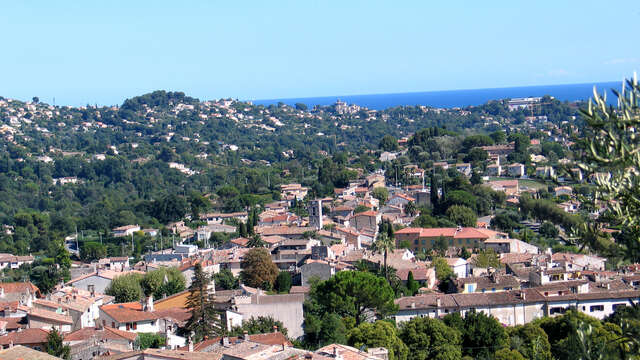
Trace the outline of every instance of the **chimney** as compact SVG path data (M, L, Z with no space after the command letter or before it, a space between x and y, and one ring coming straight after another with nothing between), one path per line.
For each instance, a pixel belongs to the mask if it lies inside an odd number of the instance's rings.
M526 300L526 293L523 291L521 291L521 297L523 301Z
M153 295L149 295L145 300L146 300L146 303L144 307L144 310L148 312L153 312L154 310L154 306Z
M439 308L440 308L442 304L441 303L441 299L442 298L438 297L436 299L436 307Z
M410 306L412 309L415 309L415 302L412 302Z
M278 332L278 327L279 326L275 325L273 327L273 332L276 333Z
M193 340L190 338L189 337L188 344L188 350L189 352L193 352L194 351L194 347Z
M243 338L245 341L249 341L250 339L248 332L249 331L244 331L243 334Z
M222 338L222 344L224 347L228 347L230 344L229 337L226 337L226 336Z

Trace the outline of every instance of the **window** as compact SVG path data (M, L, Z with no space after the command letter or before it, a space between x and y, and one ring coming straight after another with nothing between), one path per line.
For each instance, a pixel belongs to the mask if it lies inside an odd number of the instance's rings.
M452 245L454 244L454 240L452 239L449 240L449 245L453 246Z
M116 328L115 323L116 322L112 322L112 328Z
M471 239L467 239L466 241L467 245L470 245L471 243Z
M133 322L135 323L132 323L132 328L133 330L137 330L137 322Z
M129 331L130 329L130 323L126 323L126 331Z
M483 293L487 290L485 288L482 288L482 293Z
M594 306L590 306L590 312L599 311L604 311L604 306L602 305L592 305Z
M627 306L626 305L625 303L622 303L618 304L614 304L612 308L613 308L614 311L619 308L623 308Z
M559 307L555 307L550 309L550 315L559 314L563 314L568 310L565 308Z
M419 244L419 240L417 239L414 240L414 245L418 245Z
M493 289L492 287L492 292L495 292L496 290L495 286Z
M423 246L426 245L426 240L424 239L423 238L422 243Z

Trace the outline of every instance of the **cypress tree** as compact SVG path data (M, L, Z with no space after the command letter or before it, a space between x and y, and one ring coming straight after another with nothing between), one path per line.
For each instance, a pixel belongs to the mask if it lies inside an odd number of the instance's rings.
M194 268L194 275L192 283L189 289L190 293L187 299L187 307L191 309L191 317L185 326L185 330L189 333L193 333L194 337L193 341L200 341L206 336L214 336L224 334L226 329L224 323L221 313L215 309L214 298L209 289L211 279L203 270L201 264L196 264Z

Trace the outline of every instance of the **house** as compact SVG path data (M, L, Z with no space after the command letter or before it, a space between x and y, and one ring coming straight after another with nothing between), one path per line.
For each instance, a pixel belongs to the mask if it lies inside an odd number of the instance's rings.
M2 253L0 256L0 270L7 268L14 269L18 268L24 264L30 264L34 262L34 257L29 255L30 256L17 256L10 254Z
M23 330L9 333L6 335L0 337L0 348L5 349L9 348L13 346L20 345L40 351L45 351L49 332L48 330L37 328L28 328Z
M110 327L118 330L137 333L160 333L174 335L178 328L184 325L191 315L189 310L184 308L158 309L154 308L153 296L149 296L140 302L134 302L104 305L100 307L100 313L99 324L103 327ZM185 345L185 339L180 337L174 336L174 340L180 346Z
M536 177L540 178L544 178L553 177L555 174L553 167L548 166L545 166L541 167L536 167L535 174Z
M61 313L56 312L34 307L30 309L27 315L28 327L32 329L41 329L50 330L55 329L63 333L72 331L73 320L72 318L68 313L68 311Z
M401 208L403 208L410 202L416 203L416 199L415 198L405 194L401 193L396 193L386 202L386 206L397 206Z
M497 253L521 253L538 254L540 250L536 246L522 241L518 239L502 238L497 238L493 239L488 239L484 241L484 245L485 249L493 249Z
M445 239L449 247L467 248L482 247L483 242L490 237L478 230L473 228L413 228L409 227L396 231L395 235L396 241L396 246L399 247L401 242L407 241L411 244L411 248L414 252L431 250L441 237Z
M487 166L486 173L487 176L492 176L497 177L502 175L502 166L498 164L492 164Z
M279 187L281 187L281 198L290 201L294 200L299 201L303 200L306 196L308 192L308 188L304 187L299 184L294 183L292 184L283 184Z
M480 148L486 151L487 151L488 157L492 159L496 159L500 156L505 156L513 152L515 148L514 144L507 144L505 145L499 145L483 146Z
M554 188L555 197L564 196L571 196L573 192L572 188L569 186L561 186Z
M0 302L12 302L16 301L22 304L29 304L37 295L38 297L40 293L38 288L30 282L10 282L6 283L0 283Z
M460 258L445 258L447 263L457 278L464 278L468 276L469 270L469 264L466 259Z
M135 270L127 271L118 271L98 269L94 272L80 276L69 281L65 285L74 287L82 290L104 294L106 289L114 278L118 276L133 273L145 274L143 272Z
M601 319L613 313L618 306L627 306L629 301L640 304L640 290L627 290L610 292L574 293L568 289L542 292L534 287L529 289L513 290L499 292L444 294L426 294L410 297L403 297L395 301L399 308L394 317L397 323L408 321L415 317L441 317L449 313L458 312L463 316L470 311L481 312L494 317L501 323L507 326L522 325L543 317L561 315L570 308L594 317Z
M382 162L389 162L395 160L397 156L397 154L385 151L380 155L379 160Z
M248 319L252 317L269 316L281 322L288 330L288 334L291 338L296 339L304 335L302 327L304 321L303 312L303 303L305 299L304 294L294 294L264 295L260 293L246 296L237 296L233 297L230 308L227 312L228 329L241 324L242 319Z
M430 288L434 288L436 281L436 276L434 268L416 268L414 269L400 269L396 271L396 274L401 281L406 285L408 278L409 272L411 272L415 281L419 282L423 287Z
M469 163L459 163L455 165L457 171L468 177L471 175L472 169L471 164Z
M87 327L95 327L95 321L99 316L99 307L104 304L112 301L113 297L70 287L62 287L50 294L47 299L37 299L33 301L33 309L40 309L59 314L70 316L72 321L71 331Z
M509 176L516 177L523 177L525 174L525 165L520 163L516 163L507 166L507 172Z
M520 289L520 282L514 275L499 275L494 272L487 276L471 277L466 277L457 279L457 284L460 293L471 293L478 292L482 293L489 292L499 292L503 291L516 290Z
M246 222L248 218L248 212L234 212L232 213L208 213L200 215L200 219L206 221L208 225L215 224L222 224L233 219L238 220L236 221Z
M513 196L519 194L520 189L519 188L519 184L518 180L498 180L494 181L490 181L485 184L493 190L503 192L508 196Z
M359 231L368 230L376 233L379 224L381 220L381 216L378 212L372 211L365 211L353 215L350 220L350 225Z
M80 329L64 335L64 344L70 346L72 360L91 359L97 356L134 350L135 342L138 337L138 333L123 331L107 327L92 327Z
M114 237L130 236L134 233L141 230L140 226L138 225L127 225L119 227L113 229L112 231Z

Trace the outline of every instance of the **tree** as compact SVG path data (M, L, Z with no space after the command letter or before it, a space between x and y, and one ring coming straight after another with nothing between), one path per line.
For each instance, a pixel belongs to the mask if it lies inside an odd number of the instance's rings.
M526 359L519 351L515 350L511 350L507 348L503 348L495 352L494 356L492 358L495 360L526 360Z
M307 111L308 107L306 104L298 102L299 103L295 103L295 108L298 110L303 111Z
M131 273L129 274L121 275L116 277L112 280L110 285L106 288L105 293L115 297L115 302L120 303L136 301L141 300L144 294L141 284L142 274Z
M107 251L106 246L100 243L96 242L84 242L80 250L80 257L83 261L88 262L92 262L101 259L105 258L107 255Z
M551 352L551 347L547 335L541 327L533 323L529 323L525 325L508 328L509 338L510 338L511 348L521 353L526 359L535 360L549 360L553 359Z
M503 326L492 316L488 316L483 313L472 310L467 312L464 318L464 328L462 332L462 343L465 354L477 358L482 358L489 357L497 350L507 347L508 336Z
M251 316L248 320L244 320L241 326L237 326L232 329L228 335L231 336L241 336L245 331L249 334L260 334L269 333L273 332L275 327L277 327L278 331L287 337L288 331L284 326L282 322L277 320L270 316L261 316L255 317Z
M69 345L64 345L63 338L60 334L57 329L53 328L49 332L47 336L46 351L47 353L56 357L65 359L67 360L71 359L70 350Z
M409 271L407 278L406 287L409 292L408 296L412 296L414 295L419 291L420 287L420 283L415 280L412 271Z
M390 135L385 135L381 140L378 147L384 151L396 151L398 148L398 142L396 138Z
M485 268L493 267L494 268L500 268L501 266L500 260L498 256L493 249L487 249L479 251L473 261L476 267Z
M395 250L395 240L385 232L381 232L383 233L379 233L376 239L372 245L372 250L375 252L383 255L383 260L385 279L389 280L388 274L388 270L387 261L389 252Z
M464 161L467 162L471 163L476 162L482 162L487 160L488 156L488 155L487 151L481 148L474 148L469 151L469 153L465 156Z
M230 290L239 288L239 282L238 278L234 277L233 273L228 268L223 268L217 273L213 275L213 279L217 290Z
M441 234L435 242L433 246L434 251L435 251L442 256L444 256L449 247L449 243L446 238L442 235Z
M36 104L39 103L40 100L39 97L35 96L32 98L32 102Z
M378 199L380 203L380 206L384 205L388 199L389 195L389 191L384 187L376 187L372 190L371 194L374 198Z
M409 201L405 207L404 212L410 216L414 216L418 211L418 210L414 202L413 201Z
M240 275L243 282L248 286L266 289L270 289L272 288L279 273L278 267L273 262L270 254L266 248L251 248L245 255L241 263L242 271Z
M308 347L316 348L330 344L339 343L343 344L347 342L347 332L346 327L341 317L334 313L326 313L322 315L305 314L304 326L303 326L305 334L304 339L305 342Z
M441 257L437 257L432 261L432 265L435 269L437 279L440 281L444 281L455 276L454 272L448 264L445 258Z
M354 214L356 214L368 211L371 209L366 206L362 205L357 205L354 210Z
M204 272L200 263L194 266L194 274L191 286L189 288L189 294L187 298L186 307L191 309L191 316L185 325L186 335L193 334L194 337L192 341L199 341L208 336L220 335L224 334L226 328L223 321L222 316L215 308L214 302L214 298L209 289L211 280L208 275Z
M149 348L160 348L166 345L166 339L164 335L153 333L138 333L138 337L136 341L140 350L143 350Z
M408 356L408 348L397 335L397 331L392 323L379 320L373 323L363 323L349 331L347 338L348 344L357 348L364 346L369 347L385 347L389 352L389 360L405 360Z
M174 267L168 268L164 267L153 271L148 272L141 278L141 285L146 296L153 295L154 298L158 299L175 294L184 290L185 290L186 282L183 275L178 268Z
M460 332L447 326L442 320L426 317L417 317L403 324L400 330L399 337L409 349L407 360L427 360L431 359L446 360L450 360L461 359L462 355L460 346L461 344L461 336Z
M551 223L547 221L545 221L540 227L539 231L540 235L553 239L557 237L559 233L558 229Z
M256 248L262 248L266 247L267 244L262 238L259 234L256 234L251 237L250 237L248 242L247 243L247 247Z
M637 155L640 150L637 134L637 130L640 125L640 86L634 74L634 79L623 84L621 93L616 92L618 99L618 107L609 106L605 98L594 92L594 99L589 101L588 109L581 110L581 115L587 125L581 134L579 144L584 154L578 165L586 175L592 178L597 188L593 197L584 199L586 204L593 206L599 202L608 204L608 209L597 222L609 222L611 226L618 226L624 230L618 236L622 254L632 261L640 261L640 175L640 159ZM590 226L584 223L581 227L581 233L600 233L601 226ZM615 246L610 243L606 246ZM595 244L582 244L591 246Z
M321 282L312 287L311 296L317 307L317 313L335 313L343 317L353 317L358 325L368 318L368 310L373 310L378 316L383 317L393 312L397 307L394 303L395 294L388 282L384 279L368 272L356 271L340 271L329 279Z
M292 285L292 278L290 272L286 271L280 271L276 279L275 284L275 289L280 293L289 293L289 291Z
M460 205L454 205L447 208L446 215L451 221L460 226L467 227L475 227L477 223L477 216L475 212L470 208L466 206Z

